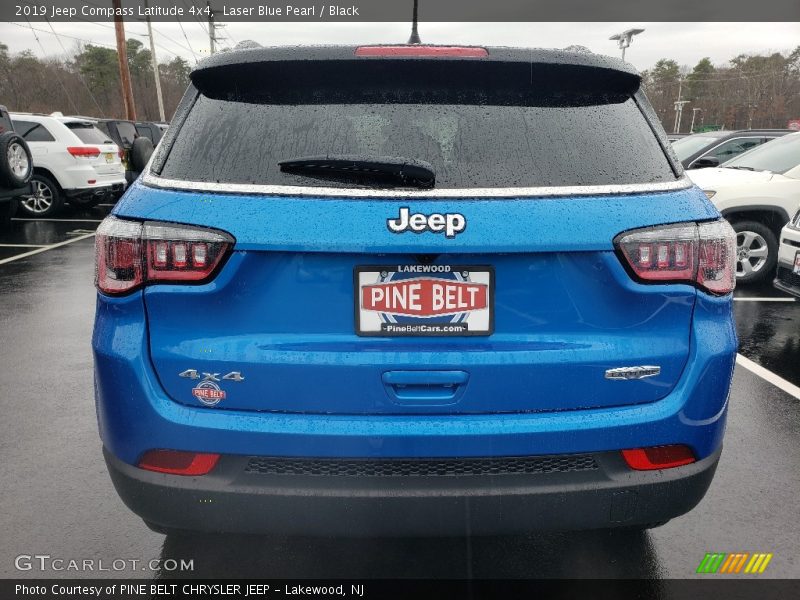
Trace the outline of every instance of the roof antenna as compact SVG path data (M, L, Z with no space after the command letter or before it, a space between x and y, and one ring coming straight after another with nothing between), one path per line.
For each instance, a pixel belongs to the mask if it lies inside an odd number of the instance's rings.
M414 0L413 8L413 12L412 29L410 37L407 43L410 44L421 44L421 40L418 33L418 0Z

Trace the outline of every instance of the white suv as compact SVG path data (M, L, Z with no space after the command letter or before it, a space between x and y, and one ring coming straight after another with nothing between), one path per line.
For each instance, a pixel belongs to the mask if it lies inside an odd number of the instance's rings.
M781 241L778 256L777 272L774 282L775 287L800 298L800 210L798 210L791 221L784 227L781 233Z
M65 200L75 205L92 206L104 200L114 200L123 193L125 185L125 174L118 146L96 127L92 120L61 116L58 112L51 115L12 113L11 117L16 131L27 141L33 157L34 173L32 180L34 194L20 202L20 211L30 216L41 217L51 216L59 211Z
M774 276L778 255L778 240L783 227L797 210L800 199L800 133L793 133L761 145L726 162L719 168L688 170L687 174L708 196L737 233L737 280L741 283L754 283Z

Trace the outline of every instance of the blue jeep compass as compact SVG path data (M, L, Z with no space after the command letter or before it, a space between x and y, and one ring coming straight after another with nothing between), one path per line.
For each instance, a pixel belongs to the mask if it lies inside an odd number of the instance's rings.
M705 495L720 456L736 343L731 311L736 237L703 193L688 181L640 87L640 77L627 63L582 51L410 45L300 48L249 48L216 55L199 64L169 129L144 171L97 231L97 310L93 341L98 420L108 468L121 499L155 531L195 530L356 535L431 535L509 533L549 528L651 527L691 510Z

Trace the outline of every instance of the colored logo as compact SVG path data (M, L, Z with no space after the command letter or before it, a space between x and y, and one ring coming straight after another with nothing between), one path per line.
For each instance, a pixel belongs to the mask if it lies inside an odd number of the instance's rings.
M695 573L712 574L758 574L763 573L766 569L773 556L773 553L706 553L705 556L698 567Z
M226 392L220 388L217 384L211 381L201 381L192 391L193 396L199 400L203 404L207 406L214 406L226 397Z

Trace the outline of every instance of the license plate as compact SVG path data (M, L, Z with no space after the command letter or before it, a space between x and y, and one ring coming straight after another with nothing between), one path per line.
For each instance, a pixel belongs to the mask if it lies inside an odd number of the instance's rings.
M358 266L354 272L356 334L364 336L487 336L493 333L494 272L491 266L429 265Z
M800 252L797 252L795 258L794 264L793 271L796 274L800 274Z
M113 163L114 161L114 153L107 153L106 152L105 157L107 163Z

